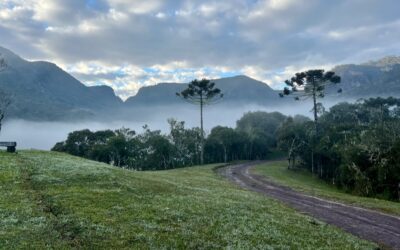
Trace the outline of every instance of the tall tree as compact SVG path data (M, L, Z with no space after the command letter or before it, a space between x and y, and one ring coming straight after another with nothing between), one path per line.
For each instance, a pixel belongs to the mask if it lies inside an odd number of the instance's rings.
M279 95L283 97L287 95L294 95L295 100L303 100L311 98L313 102L313 109L314 119L316 130L318 129L318 115L319 111L323 108L322 104L317 102L319 98L323 98L326 94L325 91L327 86L335 85L341 82L341 77L337 75L331 71L326 72L322 69L317 69L315 70L309 70L305 72L296 73L290 80L286 80L285 83L287 85ZM343 92L339 88L338 93Z
M5 117L6 113L7 110L11 103L11 99L9 95L1 90L0 91L0 132L1 132L3 121Z
M259 159L264 157L268 153L269 149L275 147L276 141L275 137L275 133L280 125L285 121L286 117L282 114L278 112L274 112L270 113L259 111L255 112L249 112L244 114L236 123L238 131L246 134L249 140L248 148L249 149L245 151L248 153L248 159Z
M233 144L235 143L235 139L237 138L237 133L233 128L218 126L212 129L209 137L213 139L222 147L223 155L223 160L226 164L228 161L228 155L231 154Z
M0 91L0 133L2 128L2 123L5 117L6 113L7 110L11 103L11 97L5 92L1 90ZM3 58L0 58L0 72L4 71L7 67L7 65L4 59ZM1 53L0 56L1 57Z
M312 99L313 103L314 125L315 135L317 138L319 132L318 119L318 113L322 113L320 112L323 111L323 105L317 100L325 97L326 93L326 87L329 86L335 85L341 82L341 78L333 72L331 71L326 72L322 69L317 69L313 70L309 70L304 72L296 73L290 80L286 80L285 83L287 85L279 95L282 97L289 95L294 95L296 100L301 100ZM314 172L314 150L312 150L312 172ZM338 93L343 92L339 88Z
M200 107L200 114L201 136L201 141L200 162L202 166L204 162L204 140L205 134L204 136L203 117L203 109L205 105L209 105L214 103L223 97L221 90L215 87L215 83L209 80L205 79L199 80L195 79L190 83L186 89L179 93L175 94L180 97L186 101L192 104L199 105Z
M200 150L201 146L200 143L201 133L200 128L196 128L186 129L184 121L178 121L172 118L167 120L170 126L170 133L169 137L175 148L175 160L174 164L177 166L190 166L194 165L199 162L200 156Z
M305 127L311 120L305 117L298 116L294 118L291 117L287 118L285 122L280 126L276 133L277 143L278 148L283 149L281 150L287 151L288 157L288 169L296 167L296 159L301 152L307 147L307 144L306 137L307 139Z

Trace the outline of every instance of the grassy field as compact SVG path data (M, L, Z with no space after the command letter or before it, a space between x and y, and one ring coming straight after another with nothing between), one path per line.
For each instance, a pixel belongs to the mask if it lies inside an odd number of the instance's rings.
M400 215L400 203L377 199L357 196L349 194L313 176L309 172L302 170L287 170L287 161L278 161L270 163L257 166L254 170L255 173L265 176L269 179L279 184L291 187L295 190L301 191L308 194L324 197L329 199L359 206L397 215Z
M376 246L323 223L315 223L309 217L299 214L275 201L238 188L215 174L213 170L215 166L197 167L159 172L134 172L58 153L26 151L15 154L0 153L0 248L11 249L41 249L46 248L63 249L67 248L118 249L128 248L132 249L208 249L212 248L259 249L372 249Z

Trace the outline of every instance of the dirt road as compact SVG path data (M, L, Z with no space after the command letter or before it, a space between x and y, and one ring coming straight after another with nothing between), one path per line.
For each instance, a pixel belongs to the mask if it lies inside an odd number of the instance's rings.
M221 174L244 188L261 193L279 200L301 212L325 222L341 228L348 232L370 241L374 241L382 246L394 249L400 249L400 217L393 216L374 211L347 205L311 196L295 191L287 187L281 186L267 180L263 177L250 172L251 168L261 162L252 162L243 164L225 167L218 170Z

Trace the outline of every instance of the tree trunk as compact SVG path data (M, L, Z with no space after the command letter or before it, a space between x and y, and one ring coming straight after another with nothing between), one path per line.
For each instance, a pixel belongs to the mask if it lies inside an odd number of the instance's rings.
M224 147L224 163L227 163L227 150L225 146Z
M4 118L4 114L1 114L0 117L0 131L1 133L2 126L2 122Z
M315 134L313 138L312 139L311 152L312 150L312 174L314 174L315 170L315 164L314 153L315 141L315 137L317 137L318 133L318 118L317 107L316 88L315 82L313 82L313 102L314 124Z
M294 145L296 138L293 138L291 145L288 151L288 163L289 161L288 169L290 169L291 163L291 161L293 158ZM293 166L293 163L292 164Z
M253 150L253 144L252 140L250 145L249 152L249 160L253 160L252 156Z
M292 168L295 169L296 165L296 157L297 156L293 155L292 164Z
M204 136L203 119L203 98L201 94L200 99L200 114L201 132L201 140L200 157L200 165L203 165L204 163Z
M317 134L318 128L318 116L317 103L316 94L314 90L313 97L313 103L314 109L313 107L314 115L314 124L316 132Z
M320 177L322 180L324 172L323 169L323 165L321 164L319 164L320 172Z
M312 148L311 153L311 157L312 167L311 171L313 175L314 173L314 152Z
M400 181L398 184L398 199L400 202Z

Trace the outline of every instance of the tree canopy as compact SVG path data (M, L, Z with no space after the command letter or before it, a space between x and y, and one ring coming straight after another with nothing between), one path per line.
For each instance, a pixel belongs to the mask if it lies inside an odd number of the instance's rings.
M214 103L221 99L223 96L220 89L215 88L215 83L209 80L203 79L199 81L196 79L190 83L186 89L179 93L175 94L190 103L195 104L200 106L200 122L201 136L200 140L201 146L200 151L201 149L200 159L202 165L204 162L204 140L205 134L204 136L203 117L203 109L205 105L209 105Z
M325 97L326 93L326 87L337 84L341 82L341 77L337 75L331 71L326 72L322 69L317 69L313 70L309 70L304 72L296 73L290 80L286 80L285 83L287 85L279 95L282 97L289 95L293 95L296 100L300 100L313 99L313 105L314 121L317 122L318 118L318 113L322 112L323 107L322 104L317 102L317 99ZM342 89L339 89L338 92L342 92Z

